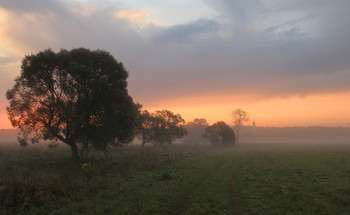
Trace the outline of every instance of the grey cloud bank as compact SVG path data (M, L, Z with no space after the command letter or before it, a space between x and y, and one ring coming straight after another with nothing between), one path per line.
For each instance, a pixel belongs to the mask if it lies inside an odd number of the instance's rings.
M122 61L130 72L129 88L136 101L145 102L156 102L160 99L181 97L185 95L202 95L218 93L228 93L257 92L264 96L279 96L336 91L349 91L350 69L350 14L346 11L350 6L350 1L340 0L331 1L321 0L301 1L297 0L275 1L256 0L252 1L206 0L206 4L217 11L218 17L202 17L179 25L167 26L149 25L135 28L135 23L112 16L113 12L121 9L120 5L111 3L95 5L90 1L84 6L82 2L56 1L40 1L36 0L24 1L1 1L0 6L15 16L14 24L22 23L21 28L8 26L7 37L11 38L28 54L51 47L56 50L63 48L68 49L81 46L94 49L104 49L112 53L117 59ZM94 8L88 16L75 12L83 9L82 6ZM5 64L8 58L0 57L0 65ZM32 20L25 15L31 14ZM4 89L0 89L3 95Z

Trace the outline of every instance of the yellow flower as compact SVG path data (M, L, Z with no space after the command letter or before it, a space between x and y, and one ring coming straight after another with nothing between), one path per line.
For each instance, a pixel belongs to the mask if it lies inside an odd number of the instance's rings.
M82 170L83 169L87 169L90 165L89 163L85 163L81 165Z

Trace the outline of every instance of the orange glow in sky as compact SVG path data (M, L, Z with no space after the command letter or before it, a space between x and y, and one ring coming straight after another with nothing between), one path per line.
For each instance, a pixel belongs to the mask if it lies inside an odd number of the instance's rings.
M165 109L170 110L175 113L179 113L186 121L191 121L195 118L206 118L210 124L222 120L227 123L232 124L230 113L234 108L241 108L249 113L251 121L245 124L250 125L253 119L258 126L275 126L279 127L288 126L350 126L350 92L339 93L317 94L303 97L297 96L284 98L280 97L274 98L252 99L257 96L246 96L246 100L243 96L223 96L195 98L183 98L175 100L162 101L159 105L144 105L144 108L150 111ZM7 129L12 128L5 111L0 112L0 129Z
M5 111L1 111L3 112L0 112L0 129L11 129L12 127L12 126L9 120L8 121L7 113Z
M116 59L124 64L130 73L128 90L135 101L141 103L145 109L152 111L166 109L179 114L187 121L191 121L195 118L206 118L210 124L222 120L232 125L229 113L238 107L248 112L251 120L249 124L254 120L258 126L341 126L350 127L350 48L348 40L350 33L347 22L350 18L347 1L340 1L336 4L330 1L325 1L321 4L291 4L292 1L262 1L258 4L241 4L243 1L192 1L178 0L175 5L169 1L98 1L27 1L1 1L0 9L0 129L12 128L6 112L7 99L5 97L6 91L13 86L15 78L20 75L20 66L22 57L50 48L54 50L78 48L101 49L110 52ZM277 10L266 10L273 7Z
M170 101L165 102L164 105L156 105L148 108L152 111L160 109L167 109L171 110L175 113L180 113L186 121L190 121L196 118L205 118L211 123L221 120L231 124L230 113L233 109L238 108L244 109L249 113L251 121L246 124L251 124L253 119L259 126L346 126L350 126L350 92L339 93L317 94L303 97L297 96L282 98L267 98L258 100L248 99L237 100L234 102L235 98L228 96L226 98L223 96L202 98L193 100L186 98L182 100Z

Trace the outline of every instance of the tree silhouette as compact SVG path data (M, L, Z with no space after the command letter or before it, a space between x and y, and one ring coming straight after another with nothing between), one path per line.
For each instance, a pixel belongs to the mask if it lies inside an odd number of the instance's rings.
M213 145L234 145L236 140L234 132L231 127L226 124L226 123L222 121L218 121L220 122L215 123L211 126L208 126L205 130L205 132L204 137L210 141Z
M236 128L237 136L237 144L239 144L240 138L240 129L243 125L244 122L249 121L248 113L245 111L241 109L236 109L232 111L231 114L233 122Z
M142 141L142 147L147 143L151 142L153 140L155 133L155 128L157 125L157 121L158 121L149 111L145 110L141 110L139 114L138 134L140 138Z
M168 110L160 110L162 111L157 111L153 113L149 113L148 111L141 111L141 118L140 116L141 121L139 129L139 134L142 140L142 145L148 142L150 142L156 145L160 145L171 144L171 143L187 134L187 132L184 126L185 122L179 114L175 114Z
M70 146L74 160L79 160L77 143L92 143L97 147L105 147L107 143L114 141L121 143L127 143L132 139L136 122L137 108L127 90L127 81L128 73L122 64L106 51L92 51L83 48L79 48L68 51L64 49L56 53L49 49L34 55L27 56L22 60L21 75L15 80L15 84L12 89L7 91L7 98L10 104L7 108L8 114L13 126L21 129L18 139L22 146L29 142L35 143L42 139L62 142Z

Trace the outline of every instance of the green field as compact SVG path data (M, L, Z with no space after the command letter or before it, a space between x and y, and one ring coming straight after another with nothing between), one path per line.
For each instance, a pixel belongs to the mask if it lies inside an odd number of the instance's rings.
M231 148L216 148L194 146L188 147L176 145L165 148L147 147L143 149L139 147L128 147L111 150L106 161L102 153L93 153L90 159L81 165L72 165L69 152L63 149L52 150L39 148L19 149L15 147L0 147L0 214L345 214L350 214L350 146L340 145L333 146L327 145L304 146L300 145L268 145L243 145Z

